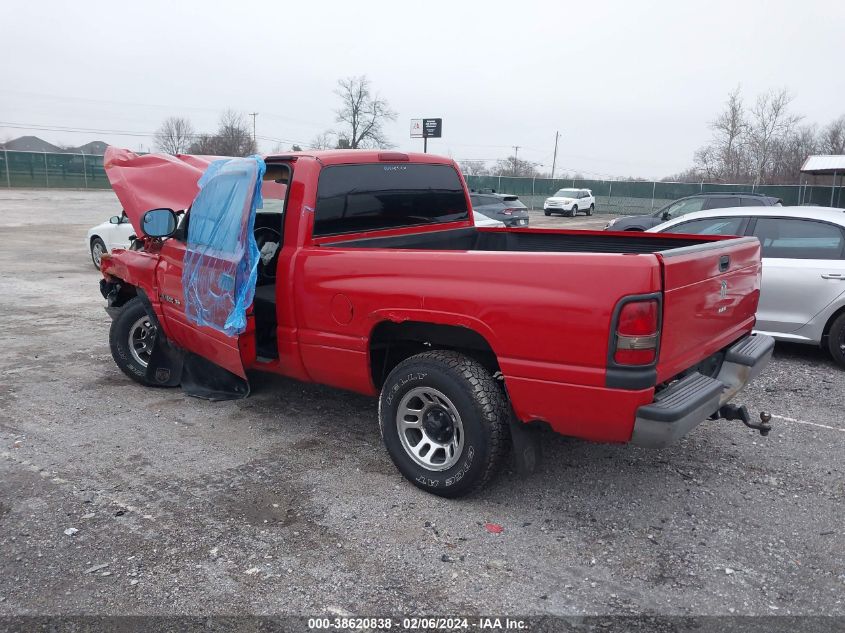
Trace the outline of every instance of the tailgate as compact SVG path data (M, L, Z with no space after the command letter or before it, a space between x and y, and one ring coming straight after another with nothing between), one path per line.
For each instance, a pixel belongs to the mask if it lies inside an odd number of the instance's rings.
M657 252L662 268L664 293L662 330L657 373L658 384L689 368L723 348L753 328L759 296L761 267L759 241L752 237L717 240L703 244Z

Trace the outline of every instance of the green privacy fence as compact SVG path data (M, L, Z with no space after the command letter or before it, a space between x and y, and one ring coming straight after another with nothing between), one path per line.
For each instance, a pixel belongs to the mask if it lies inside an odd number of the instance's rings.
M591 189L596 198L596 212L601 213L648 213L675 199L699 193L714 192L756 192L780 198L785 205L811 205L830 206L833 192L833 206L842 206L845 202L842 186L796 185L768 185L760 186L704 183L674 183L670 182L520 178L488 176L466 176L467 183L473 190L494 189L498 192L516 194L528 207L540 209L545 199L559 189L567 187ZM0 187L19 188L61 188L106 189L110 187L103 168L103 156L77 153L49 153L0 150Z
M77 153L49 153L0 150L0 187L108 189L110 186L103 167L103 156Z
M782 199L784 205L808 205L831 206L831 194L833 194L833 206L842 206L845 202L844 186L836 187L804 184L798 185L767 185L757 186L738 184L685 183L650 181L634 181L571 179L525 178L489 176L465 176L469 187L476 190L493 189L497 192L517 195L530 208L541 209L545 199L561 188L577 188L590 189L596 198L596 213L648 213L678 198L708 192L732 193L748 192L764 194Z

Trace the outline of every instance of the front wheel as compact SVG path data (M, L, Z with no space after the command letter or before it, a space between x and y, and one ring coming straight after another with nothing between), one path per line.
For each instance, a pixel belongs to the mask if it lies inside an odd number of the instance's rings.
M551 212L547 210L545 210L544 213L545 216L551 216Z
M98 237L95 237L91 240L90 247L92 261L96 269L100 271L102 255L108 252L106 247L102 239Z
M486 484L498 470L507 451L509 435L508 424L510 410L502 390L487 370L474 359L454 351L430 351L410 357L395 367L383 385L379 403L379 424L384 444L392 460L403 476L419 488L439 496L453 498L470 493Z
M575 217L578 211L578 207L577 206L573 206L573 207L569 213L570 218L571 217Z
M118 367L129 377L136 382L149 386L154 384L146 379L146 372L155 342L157 327L148 314L141 300L137 298L133 298L125 304L116 318L112 321L109 339L112 356Z
M841 314L832 324L828 334L828 349L835 362L842 367L845 367L845 314Z

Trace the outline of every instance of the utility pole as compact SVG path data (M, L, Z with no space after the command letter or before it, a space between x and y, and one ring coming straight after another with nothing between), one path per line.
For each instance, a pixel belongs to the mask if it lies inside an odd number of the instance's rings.
M256 125L256 118L258 114L257 112L249 113L249 114L253 119L253 139L255 146L256 144L256 150L257 148Z
M514 155L513 171L515 176L518 172L518 151L520 147L521 146L513 146L514 150L515 150Z
M556 130L555 141L552 170L551 171L551 179L554 179L555 168L556 164L556 157L558 146L559 132Z

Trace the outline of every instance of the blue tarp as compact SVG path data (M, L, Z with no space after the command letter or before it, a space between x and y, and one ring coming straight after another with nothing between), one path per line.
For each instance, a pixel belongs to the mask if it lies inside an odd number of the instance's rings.
M192 323L213 328L231 336L241 334L246 326L246 310L253 300L256 283L259 254L253 233L256 209L262 206L261 185L266 166L261 157L251 157L213 161L198 182L200 189L190 209L187 245L182 276L186 316Z

